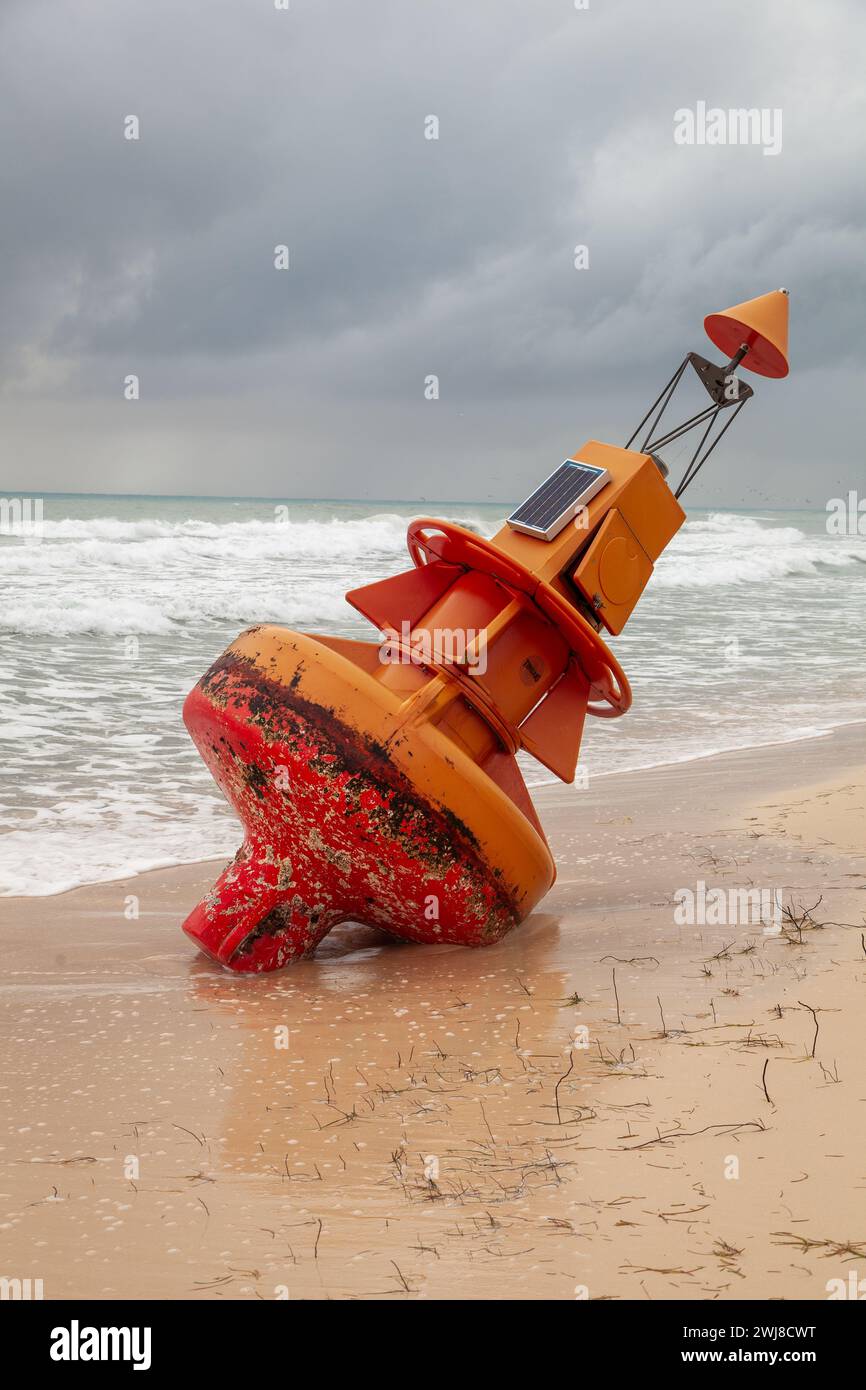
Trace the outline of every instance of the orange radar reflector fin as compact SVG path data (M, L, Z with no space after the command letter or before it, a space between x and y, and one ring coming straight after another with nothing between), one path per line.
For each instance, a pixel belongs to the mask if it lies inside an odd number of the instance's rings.
M748 349L742 360L742 365L755 373L771 378L782 378L788 374L788 340L789 298L787 290L780 289L709 315L704 320L705 331L715 346L732 359L743 345Z
M501 748L495 748L482 765L485 772L506 794L523 813L540 835L544 837L543 829L514 756Z
M573 782L586 714L590 689L588 679L573 659L562 676L519 727L520 741L525 750L563 781L568 783Z
M377 673L382 663L379 646L374 642L341 638L319 633L312 633L315 640L372 675Z
M411 627L444 595L463 571L460 567L440 561L435 561L400 573L387 579L363 586L347 593L346 598L349 603L382 630L389 629L399 631L404 621Z

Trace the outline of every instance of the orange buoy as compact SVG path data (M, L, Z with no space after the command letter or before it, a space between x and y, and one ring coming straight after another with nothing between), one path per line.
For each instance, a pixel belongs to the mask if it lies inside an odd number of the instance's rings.
M379 629L380 639L369 643L258 625L243 633L202 677L185 701L184 718L195 745L244 826L245 840L234 859L184 923L184 931L211 957L235 971L270 971L310 952L336 922L365 922L412 941L488 945L525 919L554 882L555 866L515 757L523 749L565 781L573 780L586 716L621 717L632 703L628 680L600 632L619 634L652 574L655 561L686 518L656 448L696 422L659 434L661 416L690 360L712 399L698 423L750 397L724 397L723 370L690 353L658 400L663 402L639 451L590 440L551 472L490 541L451 523L430 519L412 521L407 536L412 568L348 593L347 600ZM774 365L767 348L785 349L777 322L751 314L755 360ZM709 452L707 430L689 467L692 477Z

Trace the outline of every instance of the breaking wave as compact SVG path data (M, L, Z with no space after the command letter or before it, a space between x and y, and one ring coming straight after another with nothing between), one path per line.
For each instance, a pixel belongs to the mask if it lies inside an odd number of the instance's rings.
M180 713L186 692L237 632L260 621L346 636L371 637L372 627L344 602L344 591L409 567L404 537L411 510L398 504L366 515L362 504L290 504L285 521L267 503L184 499L63 499L62 506L84 514L45 519L41 542L0 535L0 779L0 895L55 893L79 883L105 881L161 865L232 852L241 834L185 733ZM658 562L649 593L614 646L636 685L634 711L614 727L590 720L581 757L592 776L706 756L716 751L809 737L863 718L866 695L861 632L866 599L866 538L828 536L822 514L694 513ZM453 519L490 537L501 524L502 507L480 506L446 510ZM540 766L524 760L528 781L549 780ZM114 514L88 516L99 505Z

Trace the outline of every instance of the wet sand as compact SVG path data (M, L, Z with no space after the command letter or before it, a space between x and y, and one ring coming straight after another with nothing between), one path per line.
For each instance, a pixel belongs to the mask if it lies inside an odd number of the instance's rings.
M45 899L1 899L0 1276L43 1279L45 1298L826 1299L828 1280L866 1277L866 936L866 739L862 724L816 740L596 780L589 789L543 788L536 798L560 868L559 882L534 917L489 951L403 945L362 927L337 928L313 959L272 977L235 979L194 952L178 925L220 867L215 863L172 869ZM756 923L678 924L673 894L710 887L776 889L790 912L775 934Z

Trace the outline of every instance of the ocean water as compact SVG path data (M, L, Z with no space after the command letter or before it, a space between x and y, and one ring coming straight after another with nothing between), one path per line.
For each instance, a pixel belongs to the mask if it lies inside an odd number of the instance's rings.
M343 590L406 568L405 527L421 509L409 505L212 499L49 496L44 500L43 539L0 535L0 894L47 894L152 868L233 852L240 840L238 825L198 758L181 722L181 703L198 677L241 629L262 620L345 636L374 636L372 627L344 603ZM729 750L809 737L866 718L866 664L863 659L863 617L866 610L866 538L830 536L822 513L696 511L664 555L625 632L611 642L634 685L634 707L621 721L588 720L581 762L590 778ZM500 526L505 508L463 503L434 505L432 512L490 535ZM528 759L523 766L531 785L551 778Z

